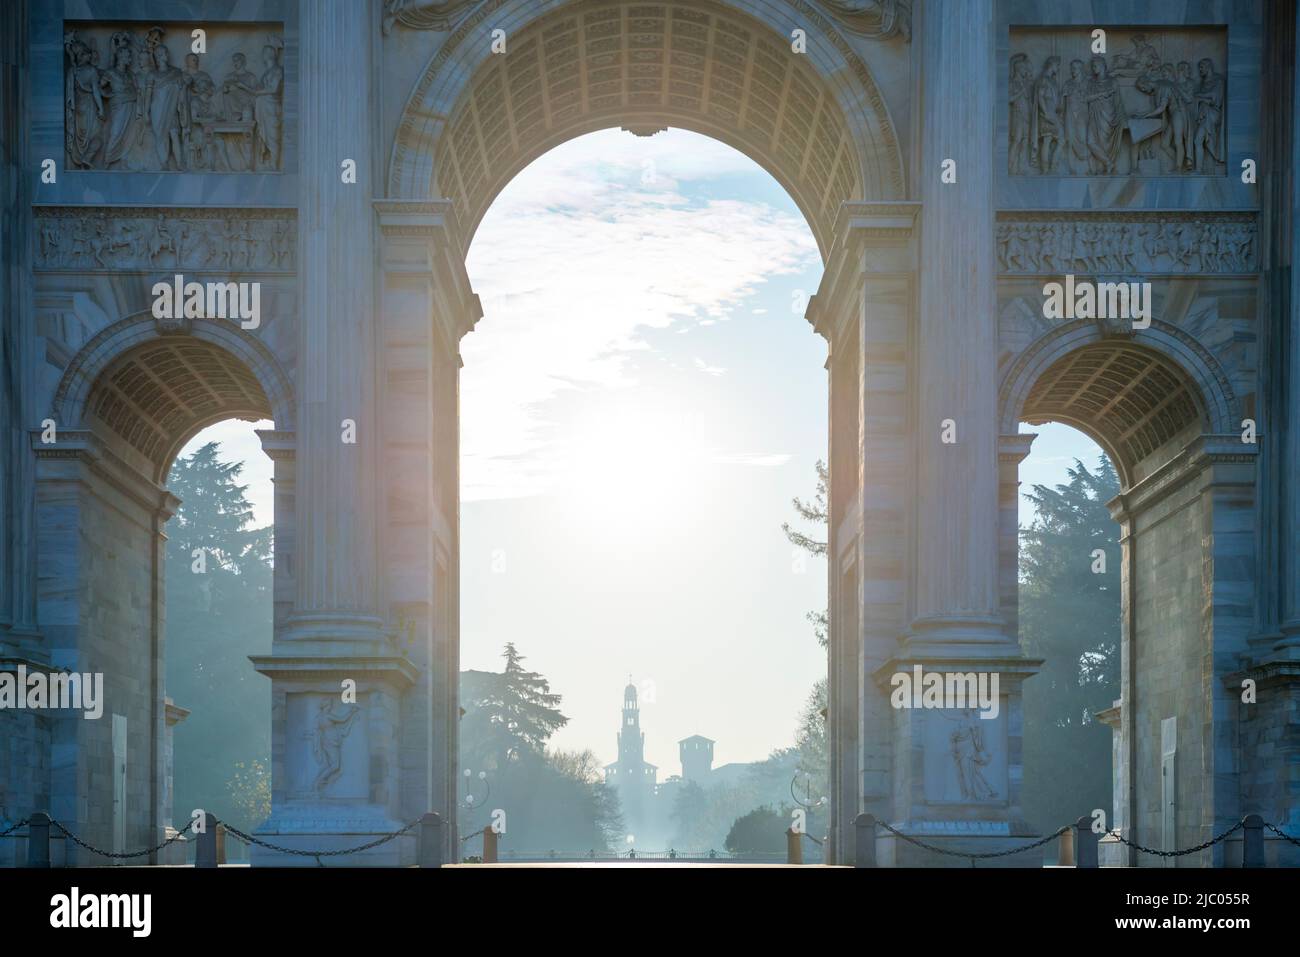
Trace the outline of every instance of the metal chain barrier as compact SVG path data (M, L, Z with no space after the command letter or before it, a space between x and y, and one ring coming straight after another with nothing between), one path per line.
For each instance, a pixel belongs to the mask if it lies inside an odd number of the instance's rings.
M1055 832L1025 846L994 852L967 852L938 847L921 841L901 832L882 821L875 821L879 826L907 842L937 854L954 857L966 858L970 860L973 868L977 859L989 859L1005 857L1031 850L1058 838L1062 834L1072 829L1072 825L1064 825Z
M154 853L173 843L190 830L194 823L193 818L172 837L168 838L154 847L139 851L131 852L110 852L95 847L79 838L68 830L58 821L51 818L50 823L62 833L65 837L81 847L96 854L113 859L128 859L146 856Z
M377 839L355 847L320 851L284 847L260 839L246 833L228 824L217 821L227 832L247 844L253 844L282 853L297 856L317 858L341 856L365 851L384 844L408 832L421 823L418 817L399 830L385 835Z
M1115 839L1121 843L1144 853L1164 858L1180 857L1207 849L1220 842L1244 826L1244 820L1239 822L1215 837L1194 847L1182 850L1166 851L1149 848L1123 838L1119 833L1114 834Z
M1295 845L1300 846L1300 839L1288 834L1273 824L1265 822L1264 826L1285 840Z
M285 854L316 858L341 856L365 851L379 846L407 833L421 823L419 818L398 830L356 847L330 850L316 851L284 847L259 839L217 819L216 824L226 832L247 845L255 844ZM144 850L129 852L114 852L100 849L81 839L70 831L60 822L51 818L50 823L70 841L92 853L108 858L121 860L142 857L156 853L179 839L192 829L195 823L193 818L174 835L155 846ZM25 819L0 833L1 838L30 823L30 819Z

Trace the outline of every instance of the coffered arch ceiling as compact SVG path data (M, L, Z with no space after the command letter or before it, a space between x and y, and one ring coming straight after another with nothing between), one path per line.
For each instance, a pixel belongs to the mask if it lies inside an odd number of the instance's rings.
M1035 381L1024 404L1022 419L1032 425L1056 420L1080 428L1098 439L1123 474L1195 422L1206 423L1206 414L1196 386L1175 364L1156 351L1133 343L1105 342L1084 346L1057 359Z
M230 418L254 420L273 418L272 405L254 373L237 357L213 343L186 336L163 337L136 347L116 358L98 377L90 391L86 409L87 419L104 427L152 463L155 481L163 481L174 457L185 442L205 426Z
M789 32L709 0L650 4L610 0L562 5L508 33L508 54L491 56L480 36L487 11L510 4L488 3L455 32L427 70L408 103L397 138L390 173L390 197L451 199L465 249L492 200L517 172L548 149L584 133L615 126L646 134L672 125L712 136L746 153L780 181L804 213L824 255L830 245L835 217L842 201L902 198L904 191L901 157L887 109L866 67L823 15L806 3L785 4L784 17L808 31L808 54L792 53Z

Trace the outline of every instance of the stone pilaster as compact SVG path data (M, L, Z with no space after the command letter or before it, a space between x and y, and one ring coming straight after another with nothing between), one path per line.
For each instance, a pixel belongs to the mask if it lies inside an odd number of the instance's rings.
M1030 453L1032 443L1037 437L1036 433L1003 434L999 438L999 529L998 554L1000 613L1010 635L1018 635L1018 614L1019 488L1020 484L1019 471L1021 464Z
M830 719L831 858L837 863L851 863L855 841L853 819L861 810L887 817L890 765L890 717L887 699L868 677L892 654L905 623L909 483L906 472L910 442L908 415L909 364L915 307L916 202L844 204L840 213L821 286L808 311L809 322L828 340L832 414L829 555L830 634L828 715Z
M0 10L0 178L5 193L0 208L0 346L0 636L0 660L36 660L43 657L37 630L35 503L35 461L25 430L36 423L32 406L34 369L31 242L33 230L31 207L35 171L29 167L29 132L32 127L29 84L29 2L16 0Z
M1280 596L1279 621L1282 638L1276 649L1287 658L1300 660L1300 480L1300 384L1295 380L1300 368L1300 277L1294 266L1300 259L1300 235L1295 228L1300 219L1300 198L1295 188L1300 179L1300 155L1296 154L1297 130L1300 125L1300 75L1295 68L1296 39L1300 29L1300 13L1290 4L1278 4L1273 10L1271 65L1275 66L1276 97L1281 98L1264 114L1278 167L1270 191L1273 201L1267 203L1270 219L1269 291L1272 301L1266 315L1272 331L1269 341L1278 358L1272 362L1276 421L1266 431L1280 439L1280 469L1275 472L1279 494L1277 556Z
M292 613L282 616L286 581L276 576L276 626L271 655L252 658L256 669L272 679L272 815L257 831L265 840L283 847L348 848L366 843L409 822L401 800L402 700L418 676L390 629L381 588L378 531L383 501L378 469L384 441L378 409L376 294L376 225L371 200L382 178L375 143L374 46L375 4L366 0L321 0L299 6L299 157L297 414L292 461L273 436L269 443L277 452L277 527L282 505L291 507L292 531L287 564L295 597ZM414 859L414 839L409 835L348 859L349 864L401 864ZM251 862L282 866L316 861L254 847ZM355 162L355 182L344 182L344 162Z
M379 638L382 625L377 592L377 464L380 442L375 402L374 216L369 203L379 179L372 154L372 3L352 0L321 0L300 6L300 148L298 238L299 315L297 456L313 465L297 476L296 606L284 637L315 642L321 651L342 641L354 653L374 652L364 645ZM343 183L343 161L356 161L356 183Z
M380 320L385 518L381 534L385 591L399 648L419 674L402 701L400 801L405 816L436 810L446 823L448 860L459 853L455 840L458 697L458 409L459 340L483 314L464 268L450 202L411 202L380 200L374 204L380 226L382 275Z
M993 135L995 127L993 5L959 0L931 0L924 5L917 35L925 84L921 108L922 138L918 188L924 206L921 236L916 395L916 556L913 585L915 599L910 644L937 654L979 653L978 646L1002 646L1008 641L998 610L997 326L995 293ZM943 182L944 164L955 175L955 182Z

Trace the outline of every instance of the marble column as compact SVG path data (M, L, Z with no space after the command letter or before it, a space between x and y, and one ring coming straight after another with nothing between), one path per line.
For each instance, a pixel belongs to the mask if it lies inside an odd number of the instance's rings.
M910 431L908 403L915 291L916 222L920 204L912 202L844 203L835 224L834 242L818 292L811 303L806 317L830 344L831 442L829 558L830 634L829 662L830 826L827 861L852 864L855 851L854 817L863 811L888 819L892 741L888 696L870 677L894 654L905 619Z
M378 176L371 154L373 104L371 46L367 41L375 29L371 3L354 0L321 0L301 5L300 36L299 303L297 458L313 465L297 474L297 605L287 627L294 638L354 643L377 639L381 624L378 610L376 524L378 510L376 468L380 445L375 406L376 354L374 322L375 225L370 202ZM342 163L356 161L356 183L343 183ZM345 441L345 421L353 424L355 442Z
M31 406L34 370L31 238L33 231L31 208L35 171L28 166L31 120L29 98L29 5L26 0L0 5L0 161L4 167L0 179L5 191L0 208L0 335L0 479L0 659L29 661L43 656L36 627L35 460L26 429L36 425Z
M925 81L918 186L923 205L920 251L917 396L916 557L914 571L914 608L910 644L934 653L965 654L1009 642L998 609L997 323L995 299L993 133L995 128L993 6L964 0L927 0L916 36ZM955 174L955 182L943 182L945 166Z
M1300 197L1295 190L1300 179L1300 154L1296 153L1297 131L1300 126L1300 75L1295 68L1296 39L1300 29L1300 13L1293 5L1281 4L1272 10L1276 26L1271 40L1275 49L1274 63L1279 63L1280 103L1271 111L1273 152L1279 166L1273 195L1274 249L1271 272L1286 282L1286 288L1274 288L1278 294L1267 316L1274 321L1272 341L1283 365L1273 364L1282 402L1276 410L1278 421L1269 425L1267 434L1281 438L1280 501L1277 548L1280 583L1280 629L1282 636L1276 651L1289 659L1300 659L1300 480L1300 384L1295 379L1300 373L1300 275L1295 266L1300 260Z
M921 202L918 297L909 367L915 476L906 494L913 540L902 642L871 674L876 690L893 705L889 814L892 826L929 844L981 853L1020 847L1031 833L1021 813L1022 735L1021 685L1039 663L1025 658L1001 613L999 528L1003 517L999 452L993 138L996 127L993 5L962 0L929 0L915 9L919 16L913 35L924 83L919 111L921 134L917 189ZM898 674L913 683L918 667L924 675L969 676L990 698L985 706L966 699L922 706L910 695L890 697ZM950 866L958 859L937 855L887 835L877 837L877 860L889 866ZM1039 854L993 861L1008 866L1035 866Z
M384 507L378 464L384 448L384 424L378 412L377 224L371 200L382 178L373 82L378 11L374 0L314 0L299 6L300 128L298 228L299 290L296 423L292 441L272 433L262 438L276 459L277 532L283 519L289 527L291 550L286 556L277 545L276 621L271 655L252 658L258 671L272 678L272 816L256 832L269 843L298 850L350 849L393 833L428 809L402 799L404 698L420 676L397 639L380 570L378 520ZM399 865L414 861L415 835L408 833L365 852L328 860L340 866ZM317 866L315 859L254 847L252 864ZM291 613L282 617L282 596L288 584L278 568L286 557L295 600ZM355 182L344 181L344 162L355 162Z

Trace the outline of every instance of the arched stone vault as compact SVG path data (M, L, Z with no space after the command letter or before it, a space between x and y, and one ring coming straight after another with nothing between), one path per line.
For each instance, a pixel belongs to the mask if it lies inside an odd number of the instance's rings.
M1227 376L1213 357L1189 335L1171 324L1156 320L1138 337L1104 335L1093 320L1078 320L1053 329L1023 351L1003 378L1000 430L1005 435L1014 434L1020 421L1038 424L1056 420L1079 429L1096 440L1111 458L1126 488L1132 484L1135 465L1197 421L1205 434L1226 434L1235 430L1236 400Z
M292 390L287 376L264 345L229 322L195 320L188 335L161 335L152 316L143 312L107 327L84 346L66 369L55 396L52 417L60 428L84 428L96 422L120 438L150 464L152 481L162 483L177 451L203 427L228 418L273 419L281 431L292 429Z
M603 0L552 11L553 3L488 2L463 23L433 59L411 95L397 133L389 171L388 196L401 199L452 198L463 250L495 196L529 162L563 141L614 125L645 133L673 125L705 134L735 147L760 163L786 188L805 215L824 255L831 245L834 220L843 201L903 198L905 191L901 154L888 111L866 66L823 15L808 4L758 5L746 15L716 2L634 4L621 0ZM485 27L506 29L510 56L492 56L482 34ZM809 47L807 55L789 56L790 30L805 29Z

